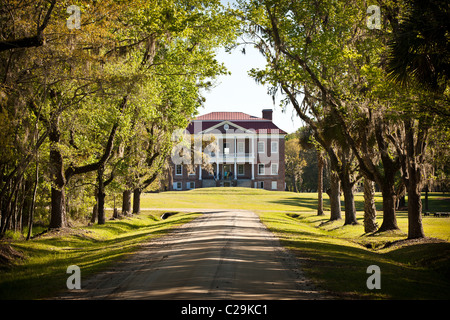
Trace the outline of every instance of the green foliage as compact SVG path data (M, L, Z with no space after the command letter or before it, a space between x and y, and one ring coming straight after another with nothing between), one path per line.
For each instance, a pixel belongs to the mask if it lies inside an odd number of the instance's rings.
M33 158L38 157L43 181L58 189L65 188L67 195L67 210L73 217L89 215L98 180L97 174L91 174L101 161L105 181L111 178L115 181L107 186L107 191L121 192L125 189L141 187L143 182L160 175L170 151L172 132L178 128L184 128L203 102L202 92L210 87L212 79L227 72L215 58L215 48L224 45L230 45L236 37L239 23L219 1L179 1L165 0L145 1L141 0L125 1L110 0L101 2L83 1L34 2L9 0L7 11L1 13L8 23L0 32L0 41L20 38L33 33L44 11L49 13L49 21L41 33L46 41L39 45L0 52L0 75L4 81L0 89L0 124L4 124L0 138L2 176L32 183L33 179L31 165ZM81 11L81 28L68 30L65 23L69 15L66 11L69 5L78 5ZM7 203L17 187L2 178L0 203ZM76 176L64 176L67 168L72 168ZM110 138L112 143L111 153L105 154ZM9 213L2 209L2 225ZM49 157L50 149L61 158ZM81 187L78 179L85 180ZM46 189L39 185L39 191Z
M301 153L300 143L298 138L294 138L289 140L285 142L285 162L286 170L287 186L288 190L293 191L297 191L300 185L302 185L302 176L304 169L307 164Z
M396 175L400 173L401 181L399 188L408 187L408 192L420 195L421 190L428 182L431 170L433 153L429 133L433 131L443 132L448 130L448 90L446 69L448 57L448 25L446 17L448 7L445 1L434 1L429 7L418 1L399 2L389 0L382 5L382 29L372 29L367 26L367 2L358 0L346 1L262 1L238 1L250 41L266 58L266 67L258 70L254 69L250 73L257 81L270 86L269 92L274 96L281 91L282 95L281 108L291 103L299 116L313 132L314 138L326 152L330 161L332 170L337 172L344 187L352 185L361 174L376 182L383 191L386 202L384 212L386 219L380 229L396 229L394 201ZM388 74L395 71L409 77L417 76L429 84L438 83L440 89L429 92L424 88L411 85L401 86L391 82ZM410 214L416 217L411 219L417 224L411 231L410 237L423 237L420 225L420 204L410 205ZM389 69L387 61L391 58L392 64Z
M36 299L49 298L66 289L67 267L71 265L78 265L83 271L83 277L87 277L92 274L101 270L122 259L139 248L141 243L166 234L170 229L187 222L199 215L195 213L178 213L165 220L161 220L160 216L164 212L152 211L141 214L137 217L111 221L102 226L76 227L71 230L59 231L45 233L27 242L19 238L12 245L14 249L21 253L23 258L12 262L12 267L8 270L2 270L2 276L0 280L0 299ZM8 245L1 241L0 246Z

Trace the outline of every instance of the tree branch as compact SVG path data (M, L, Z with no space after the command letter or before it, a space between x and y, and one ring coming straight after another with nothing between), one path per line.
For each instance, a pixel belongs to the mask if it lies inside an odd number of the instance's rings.
M19 48L23 48L38 47L44 45L45 41L43 34L44 30L47 26L51 17L52 12L56 3L56 0L51 0L50 6L42 23L37 29L37 33L35 36L20 38L22 39L16 39L8 41L9 40L0 41L0 52L12 49Z
M279 34L277 22L275 17L271 12L267 4L266 9L272 25L272 36L274 40L275 49L283 54L290 59L298 63L302 69L306 71L310 77L314 85L318 87L322 94L322 100L324 104L330 106L334 112L342 128L342 131L347 141L358 160L361 170L365 171L370 178L374 177L376 170L375 166L367 166L357 147L356 142L350 134L348 128L340 110L341 103L335 99L330 90L325 87L317 76L304 59L303 59L297 54L293 54L287 50ZM293 105L299 115L300 108Z
M113 144L118 127L118 121L113 126L110 133L106 147L102 156L97 162L82 166L78 167L74 167L72 166L66 169L65 174L66 180L68 180L74 175L86 173L97 170L103 165L104 165L111 155L112 154ZM127 103L128 97L129 96L125 96L122 101L120 105L121 110L122 114Z

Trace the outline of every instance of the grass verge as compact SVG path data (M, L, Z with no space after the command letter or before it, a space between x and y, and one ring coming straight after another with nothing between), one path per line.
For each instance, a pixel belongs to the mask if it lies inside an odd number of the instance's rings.
M268 191L259 189L236 188L207 188L180 192L168 192L146 195L142 200L142 207L180 208L243 209L252 210L258 214L265 225L280 238L282 245L290 249L296 254L307 274L317 285L341 298L376 299L450 299L450 218L427 216L423 217L423 227L427 239L416 241L406 240L408 227L407 213L403 211L397 212L398 231L375 234L365 234L363 224L363 211L364 202L362 193L355 193L355 202L359 225L343 226L344 220L329 222L329 201L325 194L324 199L325 216L316 216L317 200L317 193L299 193ZM440 193L429 193L429 212L449 211L450 196ZM369 276L366 269L371 265L378 265L381 271L381 289L368 290L366 283ZM382 222L382 197L378 192L375 199L378 212L377 221L380 226Z
M58 291L66 289L66 281L69 275L65 272L70 264L80 266L82 279L124 258L136 250L140 244L154 237L162 236L170 230L193 219L200 214L194 213L178 213L164 220L160 218L162 211L143 211L141 214L116 220L107 221L105 225L96 225L57 230L36 237L29 241L22 240L6 241L0 242L0 248L3 253L2 257L9 256L14 257L14 264L3 264L0 270L0 299L40 299L54 296Z
M450 282L450 243L444 240L436 238L430 238L419 240L406 240L406 236L401 230L375 234L365 234L362 223L358 225L344 226L341 220L331 222L325 217L320 217L312 213L298 213L268 212L259 212L262 222L273 232L278 236L283 246L293 251L300 261L308 277L312 279L321 289L328 291L342 299L442 299L446 300L450 298L449 286ZM368 289L366 282L371 274L367 274L367 268L371 265L377 265L380 269L381 289ZM447 232L448 238L449 224L443 225L446 231L442 230L442 221L447 222L441 218L426 218L425 225L433 227L425 229L434 229L436 224L441 224L441 228L435 235ZM407 219L406 214L398 214L399 224L403 225Z
M356 194L355 200L359 225L343 226L343 220L328 222L329 211L325 216L316 216L317 194L281 192L242 188L213 188L178 192L143 194L141 208L160 208L154 211L146 211L135 217L108 222L102 226L79 227L46 234L29 241L16 239L7 243L0 243L13 249L9 254L16 257L17 264L9 268L0 269L0 299L35 299L51 297L59 290L65 289L67 277L66 271L68 266L74 264L82 269L82 279L129 255L143 242L153 237L160 236L172 228L187 222L196 217L199 213L179 213L161 221L160 215L168 208L190 208L193 212L200 208L248 209L256 212L266 226L280 238L282 244L296 254L309 278L313 279L319 287L343 298L392 299L450 299L450 218L427 216L423 218L423 226L427 239L419 241L406 241L408 221L406 211L397 212L398 231L378 234L364 234L362 218L363 194ZM369 290L365 284L369 275L366 271L369 265L378 265L381 271L381 290ZM448 211L449 197L443 194L429 194L429 211ZM377 209L381 211L381 195L376 196ZM329 210L328 199L325 199L325 210ZM382 217L379 211L377 220L381 225Z

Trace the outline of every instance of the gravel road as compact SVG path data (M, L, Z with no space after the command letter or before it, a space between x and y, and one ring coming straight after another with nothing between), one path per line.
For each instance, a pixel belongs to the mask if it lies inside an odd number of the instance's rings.
M260 221L259 217L251 211L209 210L196 219L176 229L168 235L148 242L141 249L110 269L87 279L82 279L81 289L64 292L58 299L141 299L156 300L160 299L173 300L181 299L198 300L233 299L261 299L323 299L324 297L303 275L297 261L288 251L281 247L278 240Z

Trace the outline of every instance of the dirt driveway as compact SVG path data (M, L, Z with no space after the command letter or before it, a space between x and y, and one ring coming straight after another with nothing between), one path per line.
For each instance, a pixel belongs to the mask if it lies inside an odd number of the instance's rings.
M278 239L261 223L258 216L250 211L211 210L194 220L176 229L168 235L145 244L140 250L112 268L89 279L82 279L80 290L71 290L58 298L69 299L162 299L170 300L179 299L202 300L227 299L322 299L323 297L303 275L295 258L280 246Z

